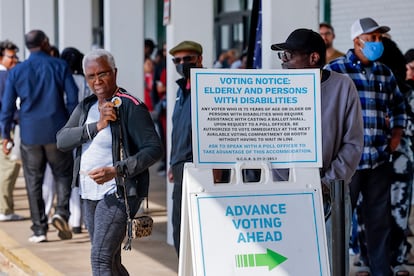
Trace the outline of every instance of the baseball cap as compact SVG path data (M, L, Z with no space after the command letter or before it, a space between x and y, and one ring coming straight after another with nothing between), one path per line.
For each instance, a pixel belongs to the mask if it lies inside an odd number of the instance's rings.
M317 33L312 30L308 29L300 28L302 29L297 29L290 34L284 43L280 43L271 45L271 49L275 51L296 50L298 51L315 52L325 55L326 51L326 47L324 42L321 36Z
M406 62L407 63L412 63L410 62L414 61L414 49L409 49L404 55Z
M391 30L388 26L379 26L377 22L371 18L368 17L366 18L359 19L354 22L351 27L351 38L352 40L358 36L362 34L370 33L375 31L379 31L381 33L385 33Z
M202 53L202 46L198 43L193 41L189 41L187 40L181 42L171 49L170 49L169 53L172 55L173 55L177 52L182 51L193 51L199 54L200 56Z

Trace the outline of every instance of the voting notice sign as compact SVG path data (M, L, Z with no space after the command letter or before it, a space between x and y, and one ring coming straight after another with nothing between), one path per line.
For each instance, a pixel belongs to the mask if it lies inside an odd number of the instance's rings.
M273 167L322 167L321 150L320 99L320 73L319 69L287 70L191 69L194 162L197 166L208 165L233 165L237 162L258 161L270 162Z

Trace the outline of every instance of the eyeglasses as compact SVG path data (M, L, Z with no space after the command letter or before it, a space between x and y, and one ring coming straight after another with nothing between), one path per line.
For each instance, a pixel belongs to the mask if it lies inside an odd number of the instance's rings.
M18 56L16 55L4 55L7 57L11 59L18 59Z
M277 55L278 53L278 58L282 60L283 61L288 61L292 59L293 55L293 53L292 52L284 51L282 52L278 52Z
M333 35L333 33L329 31L327 32L320 32L320 35L323 36L328 36Z
M114 70L107 70L109 71L104 71L97 74L95 74L87 75L87 81L92 82L96 81L97 79L100 80L101 80L109 76L113 71Z
M182 60L184 63L188 63L192 61L194 57L199 57L196 55L189 55L182 57L178 57L172 58L172 60L174 64L178 64L181 63Z
M305 55L309 55L311 53L307 52L294 51L292 52L288 51L284 51L282 52L278 52L278 58L282 60L283 61L289 61L295 56Z

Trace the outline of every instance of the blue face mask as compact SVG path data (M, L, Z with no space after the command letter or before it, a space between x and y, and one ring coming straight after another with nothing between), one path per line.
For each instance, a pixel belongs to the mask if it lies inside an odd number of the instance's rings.
M367 59L371 61L374 61L380 58L382 55L384 51L384 47L382 42L367 42L361 39L359 40L362 41L364 45L364 48L362 48L362 52Z

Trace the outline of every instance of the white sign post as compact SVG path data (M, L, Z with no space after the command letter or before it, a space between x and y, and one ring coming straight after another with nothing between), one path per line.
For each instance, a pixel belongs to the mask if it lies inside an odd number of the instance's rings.
M192 71L192 108L194 163L188 163L184 168L179 276L197 275L330 275L327 251L319 169L321 162L320 95L320 70L216 70L197 69ZM231 176L228 183L215 183L212 168L216 169L231 168ZM261 168L261 176L259 182L245 182L242 175L243 170ZM272 177L272 169L289 168L289 181L275 181Z

